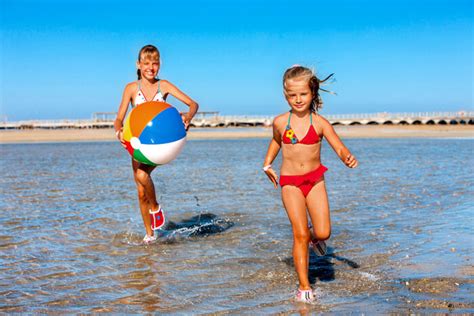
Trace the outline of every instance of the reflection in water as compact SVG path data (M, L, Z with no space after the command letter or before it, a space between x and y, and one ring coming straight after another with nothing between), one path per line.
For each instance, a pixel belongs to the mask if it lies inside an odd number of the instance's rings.
M159 200L166 210L169 222L158 243L147 246L140 244L144 233L136 199L129 158L117 143L98 143L1 145L2 157L0 237L0 312L41 313L177 313L181 314L204 313L255 314L334 312L402 313L408 309L423 312L474 312L471 294L474 290L471 265L473 260L472 219L474 185L473 140L422 139L386 140L346 140L360 161L360 168L347 170L324 143L323 160L329 171L326 175L333 227L329 255L319 258L311 255L310 276L319 298L315 306L301 306L290 300L298 283L291 262L291 229L282 206L278 190L273 189L260 168L268 140L190 141L174 163L156 169L153 175Z

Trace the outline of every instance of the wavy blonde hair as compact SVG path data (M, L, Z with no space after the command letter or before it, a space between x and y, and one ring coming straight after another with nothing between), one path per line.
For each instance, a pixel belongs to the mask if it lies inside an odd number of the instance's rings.
M322 88L320 86L334 75L334 73L329 75L323 80L318 79L313 70L303 66L298 65L294 65L286 70L283 76L283 87L286 92L286 81L290 79L299 78L306 78L313 97L311 105L311 112L317 112L323 106L323 102L319 92L321 90L332 94L336 94L335 93Z
M152 45L144 45L140 50L138 56L138 62L139 62L143 59L147 59L156 60L160 61L160 53L157 47L156 47ZM141 78L141 74L140 69L137 69L137 75L139 81Z

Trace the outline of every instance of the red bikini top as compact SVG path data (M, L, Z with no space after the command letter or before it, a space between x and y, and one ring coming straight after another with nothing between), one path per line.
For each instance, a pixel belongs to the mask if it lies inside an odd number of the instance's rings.
M307 133L306 134L303 138L304 139L299 140L291 127L290 122L290 121L292 113L290 110L290 112L287 125L285 131L283 135L282 140L284 144L304 144L308 145L313 144L317 144L320 140L320 138L315 129L312 123L312 114L310 114L310 126Z

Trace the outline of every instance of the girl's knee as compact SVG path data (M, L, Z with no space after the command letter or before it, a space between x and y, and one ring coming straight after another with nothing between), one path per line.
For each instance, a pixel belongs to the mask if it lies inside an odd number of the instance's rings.
M149 177L149 174L144 171L140 169L138 169L135 174L135 180L137 183L138 184L145 184Z
M304 229L300 230L296 230L293 234L295 243L308 243L310 240L310 234L309 229Z
M326 240L330 238L331 233L331 229L330 228L328 229L324 229L316 231L315 230L315 235L316 239L321 240Z

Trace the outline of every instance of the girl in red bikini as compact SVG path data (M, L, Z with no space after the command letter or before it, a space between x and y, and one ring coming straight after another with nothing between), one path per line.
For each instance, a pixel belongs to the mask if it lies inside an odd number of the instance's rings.
M167 80L156 79L160 68L160 54L157 48L152 45L146 45L140 50L136 64L137 70L138 80L130 83L126 85L114 125L117 138L124 144L122 129L123 129L123 121L130 103L132 108L142 103L149 101L158 101L165 102L168 95L171 95L190 107L189 113L183 114L183 121L187 130L191 121L198 109L198 104ZM156 240L154 230L161 228L165 222L164 213L156 199L155 188L151 177L151 173L156 167L140 163L132 159L132 167L138 193L138 198L140 209L146 232L143 242L147 244Z
M359 163L344 145L329 122L317 113L322 104L319 92L321 83L329 79L332 75L323 80L319 80L311 70L296 64L285 72L283 78L284 95L291 109L288 113L281 114L273 120L273 137L269 145L265 159L263 169L270 180L277 189L278 177L271 165L281 149L282 153L282 163L280 171L280 180L282 200L292 227L293 235L293 255L295 267L299 281L299 286L295 299L300 302L311 303L316 299L308 278L309 252L308 245L311 245L316 254L325 256L326 248L325 242L330 236L331 230L329 206L324 179L324 174L327 168L320 163L321 139L325 138L346 166L354 169ZM308 213L311 222L308 226Z

